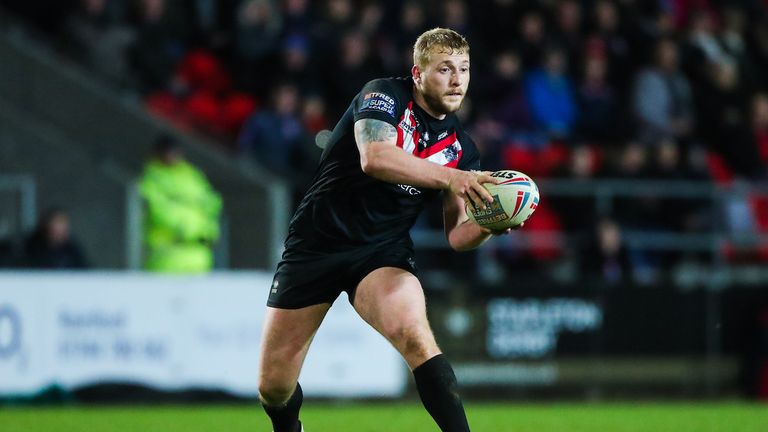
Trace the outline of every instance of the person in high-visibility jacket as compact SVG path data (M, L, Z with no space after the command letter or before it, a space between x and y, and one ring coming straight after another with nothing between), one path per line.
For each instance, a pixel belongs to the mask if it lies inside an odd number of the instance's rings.
M146 164L140 182L140 192L146 203L144 220L145 268L151 271L185 273L197 273L209 271L213 266L213 246L220 236L219 220L222 204L220 196L213 188L203 173L185 160L183 153L172 138L163 135L156 143L153 156Z

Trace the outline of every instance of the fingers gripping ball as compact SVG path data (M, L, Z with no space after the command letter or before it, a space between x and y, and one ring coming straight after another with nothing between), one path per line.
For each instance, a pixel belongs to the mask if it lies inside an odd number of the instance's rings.
M502 170L491 173L492 177L499 179L499 184L487 183L483 185L493 197L494 201L484 209L474 208L470 205L465 208L470 219L485 228L493 230L502 230L515 227L526 221L534 212L539 204L540 196L538 188L534 181L524 173L510 170Z

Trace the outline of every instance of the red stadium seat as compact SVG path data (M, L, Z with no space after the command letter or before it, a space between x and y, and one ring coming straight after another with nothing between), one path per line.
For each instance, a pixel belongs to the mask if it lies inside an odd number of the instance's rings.
M536 260L549 261L559 258L563 254L562 224L557 215L546 202L546 200L542 200L535 213L525 224L524 230L531 234L542 235L539 237L534 237L530 245L530 253Z
M707 152L707 161L709 170L711 177L715 183L722 185L730 184L733 180L734 176L727 164L721 156L712 152Z

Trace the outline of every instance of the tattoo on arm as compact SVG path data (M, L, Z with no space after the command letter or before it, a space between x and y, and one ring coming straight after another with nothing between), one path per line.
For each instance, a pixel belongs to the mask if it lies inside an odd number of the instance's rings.
M395 127L388 123L380 120L370 119L362 119L355 122L354 127L354 131L355 137L358 143L361 144L372 142L388 142L396 139L397 135L397 131Z

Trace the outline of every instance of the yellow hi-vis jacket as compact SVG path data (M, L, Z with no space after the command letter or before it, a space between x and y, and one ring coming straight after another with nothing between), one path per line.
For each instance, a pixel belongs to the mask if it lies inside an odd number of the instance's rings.
M213 256L212 245L219 237L219 217L222 205L220 196L212 187L204 175L197 169L185 161L180 161L169 165L153 159L145 167L140 183L140 192L146 203L144 222L146 254L145 266L147 270L163 272L207 272L213 267Z

